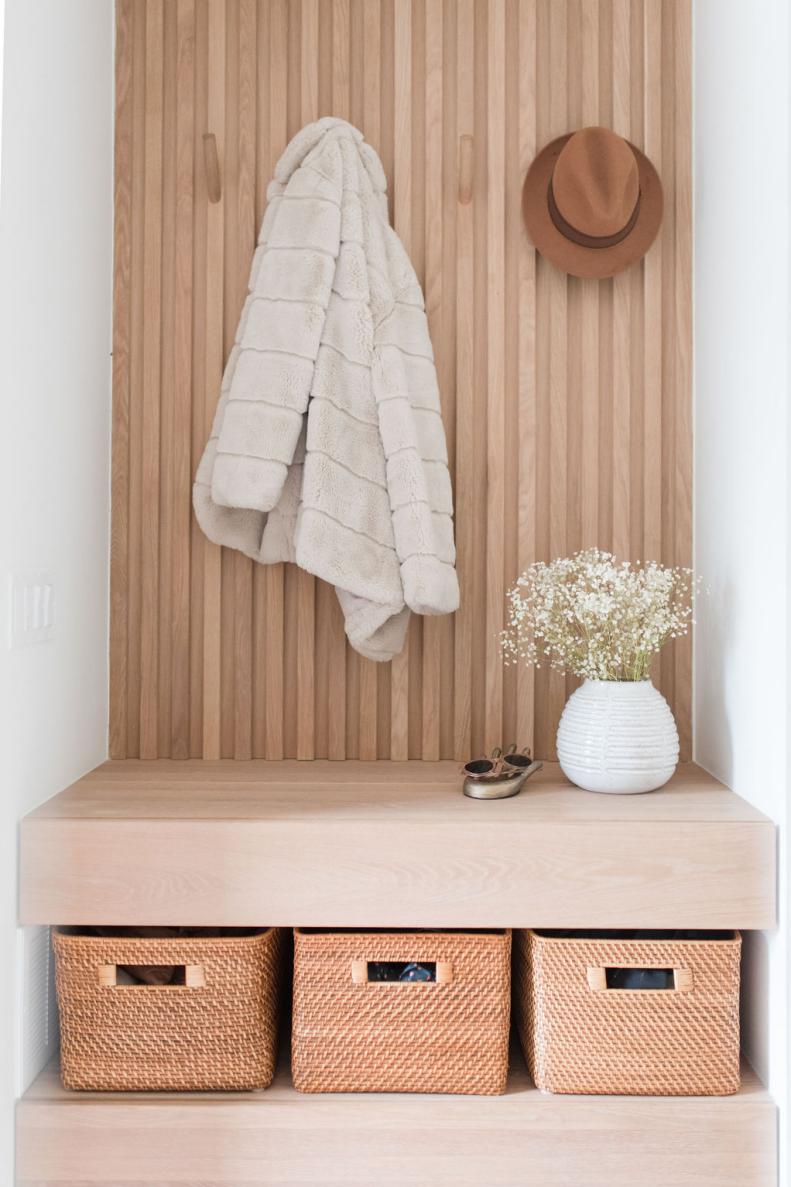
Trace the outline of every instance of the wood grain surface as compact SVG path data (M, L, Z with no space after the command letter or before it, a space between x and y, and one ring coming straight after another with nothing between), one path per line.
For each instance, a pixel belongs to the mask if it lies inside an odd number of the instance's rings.
M25 818L21 825L20 919L23 923L361 926L394 927L512 926L768 928L775 922L774 825L759 812L694 766L683 766L667 787L646 797L592 795L570 786L555 766L544 768L514 799L486 802L463 797L458 769L452 763L216 761L108 762Z
M596 544L626 557L687 564L691 555L691 0L118 0L110 748L113 757L451 759L515 739L551 759L558 716L574 682L546 671L502 669L498 644L506 590L527 564ZM268 180L288 140L305 122L329 113L358 124L382 157L389 184L391 215L423 283L435 352L454 484L462 609L452 618L413 621L405 654L383 668L347 648L334 591L288 566L262 567L206 542L191 516L191 480L207 437L245 289ZM568 278L534 253L519 216L522 179L535 151L554 136L590 122L612 126L648 152L662 173L666 214L659 238L641 264L612 282ZM684 758L690 753L690 646L685 640L664 652L655 675L677 716ZM205 135L213 135L220 175L206 176Z
M17 1106L17 1187L133 1187L207 1184L213 1187L303 1187L334 1184L413 1184L435 1187L606 1187L638 1177L641 1187L692 1187L715 1183L720 1187L776 1187L776 1106L746 1064L739 1095L715 1098L572 1097L541 1094L532 1086L519 1053L514 1050L507 1094L499 1097L332 1094L301 1095L293 1089L285 1061L269 1090L243 1094L114 1094L70 1093L61 1087L55 1063L40 1075Z

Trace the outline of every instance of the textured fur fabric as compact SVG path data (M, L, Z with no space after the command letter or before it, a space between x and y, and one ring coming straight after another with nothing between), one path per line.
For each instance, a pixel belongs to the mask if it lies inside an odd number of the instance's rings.
M410 610L426 615L455 611L459 601L452 519L452 495L434 362L421 290L407 254L388 221L385 178L379 158L357 129L342 120L326 118L304 128L290 143L277 166L253 263L249 291L224 376L213 429L196 476L192 500L201 529L213 542L237 549L263 564L290 561L335 586L351 646L374 660L389 660L403 647Z

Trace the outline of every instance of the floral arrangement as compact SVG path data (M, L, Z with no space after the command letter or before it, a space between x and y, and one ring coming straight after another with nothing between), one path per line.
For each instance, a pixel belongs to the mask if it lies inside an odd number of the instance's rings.
M540 666L542 657L552 668L586 679L608 681L639 681L648 679L652 658L668 640L686 635L692 622L693 600L698 585L690 568L666 567L655 562L619 562L612 554L592 547L567 558L531 564L508 593L508 625L501 638L505 663L524 661Z

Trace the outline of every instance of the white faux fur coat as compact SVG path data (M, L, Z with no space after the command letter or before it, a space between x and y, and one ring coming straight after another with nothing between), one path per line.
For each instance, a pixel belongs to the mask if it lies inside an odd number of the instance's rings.
M385 178L379 158L357 129L342 120L327 117L302 129L285 150L268 189L268 204L252 266L250 287L225 372L211 436L198 469L192 499L201 528L213 542L237 549L263 564L289 560L336 587L350 644L369 659L389 660L403 647L410 610L426 615L455 611L459 601L452 519L452 496L435 369L421 290L407 254L388 221Z

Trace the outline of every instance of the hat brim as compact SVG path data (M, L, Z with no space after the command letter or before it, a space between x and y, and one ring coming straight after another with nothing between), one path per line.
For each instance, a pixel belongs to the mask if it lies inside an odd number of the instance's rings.
M594 248L579 245L564 236L555 225L549 212L548 192L556 161L562 149L573 133L569 133L549 143L534 159L525 178L522 199L523 216L529 236L538 251L563 271L580 278L607 278L623 271L638 261L647 251L656 237L662 220L663 200L661 181L652 163L640 150L630 143L638 165L640 192L640 207L634 227L621 242L610 247Z

